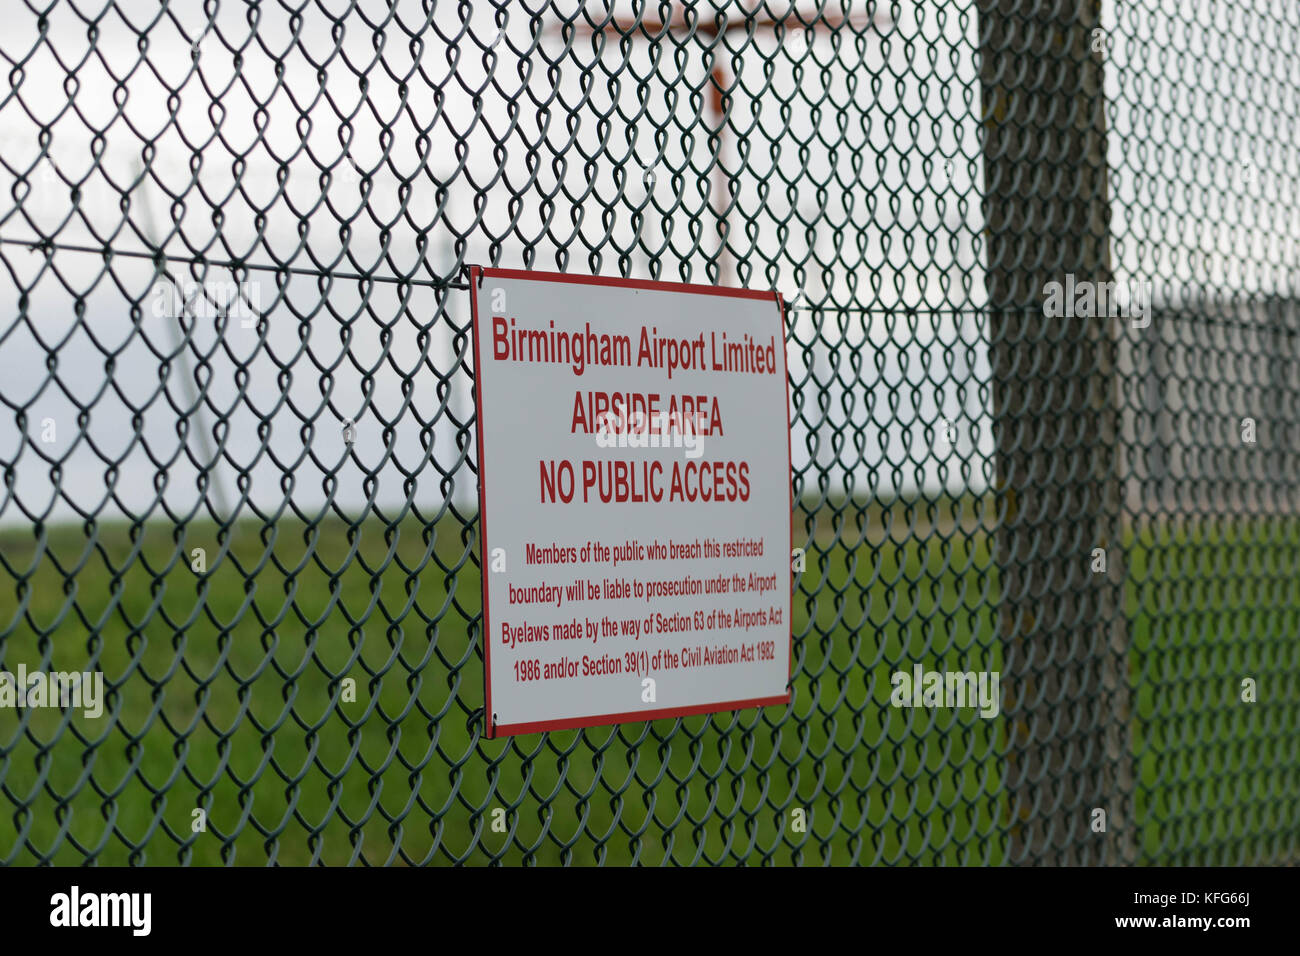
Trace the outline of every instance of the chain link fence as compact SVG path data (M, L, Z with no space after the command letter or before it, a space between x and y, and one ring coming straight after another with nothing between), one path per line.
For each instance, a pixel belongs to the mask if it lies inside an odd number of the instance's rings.
M1264 0L1003 0L768 3L354 2L176 4L121 0L11 8L0 46L8 80L0 100L0 857L3 864L320 864L1257 863L1294 861L1300 845L1300 354L1297 349L1300 8ZM472 263L779 289L788 299L795 540L807 559L796 579L793 702L785 707L484 741L472 353L463 266ZM894 676L938 671L1000 676L996 707L897 706Z

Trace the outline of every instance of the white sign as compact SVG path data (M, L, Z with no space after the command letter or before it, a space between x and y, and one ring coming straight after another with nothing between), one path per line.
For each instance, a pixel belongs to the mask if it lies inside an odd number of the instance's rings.
M792 589L789 412L782 301L777 293L474 267L471 274L476 383L483 581L486 736L516 734L783 704L789 700Z

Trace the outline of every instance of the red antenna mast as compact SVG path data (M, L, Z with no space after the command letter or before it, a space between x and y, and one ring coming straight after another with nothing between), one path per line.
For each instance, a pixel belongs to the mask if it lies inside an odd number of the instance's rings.
M716 258L718 284L728 284L734 279L733 254L728 244L730 196L725 195L728 175L722 167L733 78L717 56L721 39L730 34L770 30L779 37L810 29L850 27L861 29L870 27L878 32L893 25L884 14L827 12L824 3L806 11L792 1L784 13L775 16L766 4L756 7L737 2L731 11L725 6L678 3L659 4L654 12L643 10L633 17L619 17L608 11L594 15L584 9L589 24L570 24L575 31L590 36L610 35L659 43L668 35L706 38L709 42L704 45L705 62L710 78L708 103L711 155L710 205L717 225L718 243ZM660 14L666 5L670 10L665 20Z

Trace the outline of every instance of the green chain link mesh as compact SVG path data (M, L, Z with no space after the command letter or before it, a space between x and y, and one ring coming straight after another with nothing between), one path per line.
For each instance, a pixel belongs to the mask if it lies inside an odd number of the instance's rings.
M1293 862L1300 847L1300 319L1299 315L1300 7L1266 0L916 0L698 3L450 2L60 0L5 8L0 126L0 667L104 673L104 708L0 707L0 862L7 864L842 863ZM472 355L462 266L475 263L780 289L793 304L789 317L796 544L807 552L795 595L793 704L778 708L483 741ZM914 668L1000 673L1000 712L891 707L891 674ZM1068 279L1122 289L1120 314L1085 320L1045 314L1046 283Z

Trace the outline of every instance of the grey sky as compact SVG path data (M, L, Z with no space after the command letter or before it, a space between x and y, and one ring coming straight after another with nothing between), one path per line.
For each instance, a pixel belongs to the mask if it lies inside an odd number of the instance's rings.
M58 243L143 251L158 236L172 255L236 256L424 279L450 271L457 236L465 237L467 262L489 261L489 237L502 236L501 264L555 270L557 250L568 246L570 271L619 272L613 241L628 246L645 192L671 215L650 214L640 237L662 253L665 279L701 278L710 235L692 253L691 218L709 223L706 131L689 97L707 75L697 40L681 63L634 42L630 65L646 79L645 113L636 87L613 40L601 54L582 38L567 55L557 34L541 42L547 57L564 61L557 85L531 44L530 3L513 4L503 32L483 4L463 24L456 6L438 3L429 25L418 2L360 3L336 49L327 16L309 5L295 39L285 10L265 5L254 33L239 6L224 3L194 68L188 39L204 35L200 4L159 16L156 2L124 0L102 19L93 53L71 5L56 7L43 45L30 13L10 12L0 52L23 65L23 84L0 100L0 239L25 240L56 229ZM922 425L943 414L954 422L957 454L972 457L972 488L988 481L987 358L980 326L962 311L983 305L974 4L902 2L893 27L835 50L826 31L805 39L733 39L726 64L738 77L724 162L740 190L733 239L761 272L749 281L825 307L822 338L789 347L792 375L830 381L818 462L859 494L964 485L947 448L930 445ZM437 414L438 380L456 365L451 329L442 322L424 347L418 333L437 311L435 291L376 282L345 346L342 325L363 307L356 281L294 276L278 290L270 273L253 273L260 306L270 312L265 342L236 323L219 341L211 321L198 321L189 360L215 409L231 416L224 454L253 473L252 501L273 508L289 480L299 508L321 507L323 473L345 453L340 423L358 419L355 454L372 465L385 456L381 418L397 424L376 497L387 508L406 500L403 472L423 467L422 425ZM195 469L185 459L170 402L149 405L138 437L127 410L157 390L160 356L172 351L173 319L148 307L136 331L125 295L146 296L155 278L148 260L115 259L111 282L96 255L59 251L51 274L43 255L6 244L0 283L0 397L31 405L24 437L7 407L0 411L0 460L19 458L16 493L27 506L71 518L75 509L52 499L49 467L36 453L63 457L63 492L88 511L107 494L103 458L122 459L113 494L131 512L154 501L157 459L167 463L165 500L182 514L193 509ZM1184 62L1151 63L1140 40L1169 28L1164 11L1124 8L1126 43L1107 54L1111 162L1127 171L1112 181L1116 276L1195 277L1194 248L1226 250L1201 264L1206 281L1262 290L1285 283L1285 269L1251 273L1236 262L1294 263L1297 217L1290 191L1296 150L1278 151L1275 118L1295 87L1260 94L1274 109L1245 109L1210 140L1235 84L1230 43L1208 68L1223 80L1189 87ZM1234 177L1252 160L1261 203L1250 223L1213 215L1215 177ZM58 349L58 379L82 404L100 395L80 443L73 404L47 382L46 355L19 314ZM1171 171L1198 161L1214 167L1171 198L1156 191ZM359 470L347 467L333 497L348 512L366 503ZM446 471L460 457L454 428L440 421L433 454ZM415 500L434 507L444 497L437 472L424 464ZM333 387L310 442L295 411L316 412L325 369ZM138 175L146 143L155 149L147 182L130 193L129 229L118 201ZM469 412L468 377L458 372L448 404L462 418ZM809 462L809 431L796 422L792 443L797 471ZM864 442L834 457L828 441L835 429ZM468 296L452 291L447 312L464 328ZM814 313L796 313L796 338L814 340ZM863 369L853 373L844 346L867 346ZM175 405L187 403L178 366L167 389ZM141 63L136 31L150 21L148 63ZM28 523L12 501L0 508L0 522ZM11 198L19 175L32 184L19 209ZM578 7L561 1L541 16L554 21ZM221 467L227 498L237 497L230 462ZM40 442L43 419L57 422L57 441ZM36 132L51 128L48 172ZM649 275L645 255L632 256L632 275ZM1208 121L1167 127L1183 111ZM583 84L581 67L599 64L596 83ZM453 496L472 503L475 489L459 483ZM266 451L257 432L260 420L272 424ZM36 282L23 310L16 289ZM235 362L248 362L249 381L237 380ZM653 129L666 124L675 133L656 143ZM281 382L279 366L292 362L292 383ZM74 211L67 179L82 185ZM104 350L115 353L108 389ZM180 87L173 118L167 86ZM122 101L111 74L127 78ZM244 48L240 71L228 46ZM370 67L364 93L355 72ZM107 126L98 144L88 126Z

